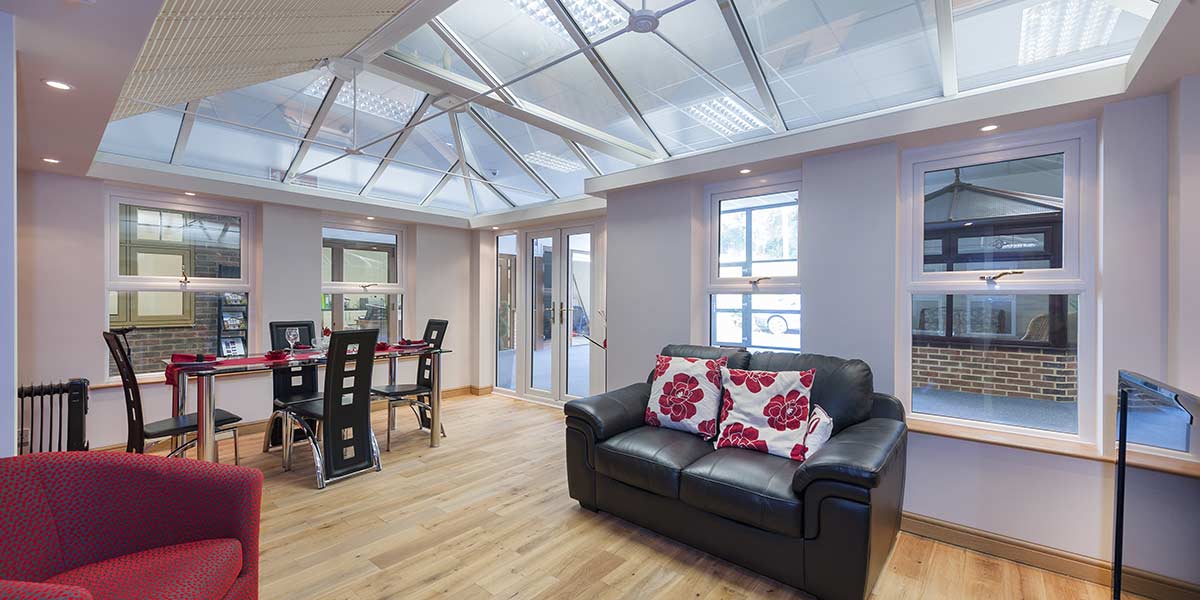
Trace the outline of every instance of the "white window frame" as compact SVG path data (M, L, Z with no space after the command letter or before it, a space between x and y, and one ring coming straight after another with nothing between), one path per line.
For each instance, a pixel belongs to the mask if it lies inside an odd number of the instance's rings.
M700 339L701 343L714 345L712 326L713 295L718 294L795 294L801 296L800 343L802 349L804 341L804 322L802 285L802 258L801 233L804 221L803 208L803 191L801 170L797 169L773 174L763 177L755 177L712 184L704 188L705 257L707 262L704 266L706 284L702 299L698 299L704 306L705 322ZM769 277L754 283L755 277L719 277L720 202L728 200L784 192L795 192L797 196L798 223L796 240L797 256L797 275L787 277Z
M322 295L329 294L382 294L389 296L389 325L388 342L395 343L404 337L404 322L405 283L407 274L406 261L406 228L402 225L372 222L365 223L356 219L347 220L327 216L322 222L322 229L327 227L341 229L392 235L396 235L396 283L372 283L365 291L361 282L320 282ZM323 234L318 242L323 249L324 238ZM336 313L339 309L330 307Z
M228 292L252 293L253 283L256 279L255 262L250 254L257 244L253 233L257 231L255 211L243 204L195 196L187 196L112 186L105 186L104 193L107 205L105 229L106 277L101 304L104 308L104 323L108 326L108 296L110 292L167 291L215 293ZM181 276L153 276L121 275L120 270L120 209L122 205L186 212L195 212L238 217L240 221L240 278L188 277L186 284ZM253 297L247 308L247 352L258 343L257 311ZM105 353L100 359L103 373L109 373L109 356ZM161 371L138 373L139 378L161 376ZM118 381L119 377L108 377L109 382Z
M921 425L967 437L993 440L1022 447L1066 449L1099 456L1103 414L1098 377L1098 310L1096 286L1098 213L1096 124L1094 119L903 152L901 160L901 187L898 295L896 322L896 389L912 421L919 430ZM913 295L987 294L1015 294L1078 295L1077 332L1077 435L1009 425L912 412L912 299ZM996 271L924 272L924 184L925 172L1055 153L1064 153L1063 268L1030 270L990 284L980 277Z

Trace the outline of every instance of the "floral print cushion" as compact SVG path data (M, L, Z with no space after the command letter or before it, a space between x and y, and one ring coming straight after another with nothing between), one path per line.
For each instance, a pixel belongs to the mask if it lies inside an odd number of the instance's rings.
M707 440L715 439L717 432L717 417L721 396L721 370L727 363L727 358L707 359L660 356L656 358L653 384L644 420L647 425L675 429L695 434Z
M802 462L828 440L832 432L832 419L818 406L809 401L816 370L773 372L721 368L723 395L720 416L721 431L716 443L716 448L729 447L744 448L780 456Z

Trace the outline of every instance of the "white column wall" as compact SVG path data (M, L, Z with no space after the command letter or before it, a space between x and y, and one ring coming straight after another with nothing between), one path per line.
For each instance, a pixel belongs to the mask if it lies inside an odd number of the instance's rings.
M17 216L16 197L16 65L14 24L12 14L0 12L0 245L0 309L0 391L0 398L5 398L0 403L0 457L15 455L17 446L16 403L8 398L15 398L17 349L17 253L16 230Z
M1172 382L1186 389L1200 393L1200 314L1194 307L1200 297L1200 76L1191 76L1181 80L1169 96L1168 164L1169 172L1168 207L1170 228L1169 233L1168 350L1168 376Z
M273 321L310 320L319 325L322 317L319 300L321 292L321 244L313 242L322 238L322 213L310 209L274 204L262 204L261 208L259 244L261 265L258 271L258 292L252 300L260 315L261 346L266 350L270 345L269 323Z

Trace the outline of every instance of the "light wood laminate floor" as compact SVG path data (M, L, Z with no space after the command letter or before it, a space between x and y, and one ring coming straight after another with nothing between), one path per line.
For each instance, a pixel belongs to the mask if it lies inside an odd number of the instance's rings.
M566 493L562 410L493 395L445 400L444 421L448 435L439 449L428 448L428 435L417 430L411 412L399 412L392 452L383 452L383 472L369 473L315 490L308 448L298 450L293 472L282 472L279 453L261 454L261 435L246 435L242 441L242 465L259 468L266 474L261 535L261 596L266 599L336 598L362 600L381 598L690 598L805 598L795 590L611 516L582 510ZM991 600L1011 599L1102 600L1110 596L1105 587L903 533L872 598ZM386 415L375 412L376 432L382 448ZM227 460L233 456L229 441L222 441L221 456Z

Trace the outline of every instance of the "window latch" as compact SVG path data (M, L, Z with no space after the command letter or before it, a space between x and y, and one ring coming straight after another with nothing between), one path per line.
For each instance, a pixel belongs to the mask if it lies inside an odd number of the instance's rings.
M189 284L190 280L186 271L186 267L182 267L181 270L182 278L179 280L180 284L185 286Z
M983 275L978 278L990 284L996 283L1000 279L1006 276L1023 274L1025 271L1017 270L1011 270L1009 271L1002 271L993 275Z
M749 282L752 286L756 288L760 282L771 279L771 277L767 276L755 278L749 280Z

